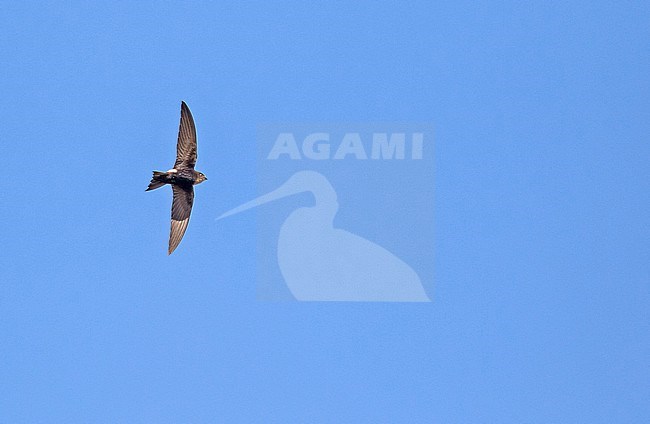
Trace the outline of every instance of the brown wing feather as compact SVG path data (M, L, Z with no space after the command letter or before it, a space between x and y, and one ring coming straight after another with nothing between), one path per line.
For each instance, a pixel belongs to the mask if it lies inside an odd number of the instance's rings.
M185 102L182 102L181 107L181 114L177 145L177 157L173 168L189 168L194 169L197 158L197 141L195 125L191 112Z
M169 243L168 254L170 254L174 251L181 241L187 228L193 204L194 195L193 186L186 186L172 185L173 193L173 197L171 217L171 225Z

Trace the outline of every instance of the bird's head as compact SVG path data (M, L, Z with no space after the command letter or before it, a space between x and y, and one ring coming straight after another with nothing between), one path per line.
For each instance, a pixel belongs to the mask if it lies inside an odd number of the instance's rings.
M207 180L207 178L204 174L199 172L195 184L200 184L202 182Z

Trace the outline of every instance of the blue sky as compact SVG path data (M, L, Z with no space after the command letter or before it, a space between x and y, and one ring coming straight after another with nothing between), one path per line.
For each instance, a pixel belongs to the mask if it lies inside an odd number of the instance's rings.
M650 418L650 222L650 130L650 7L644 2L446 2L335 2L159 3L4 3L0 7L0 112L3 188L0 194L0 218L4 224L0 262L0 422L479 422L576 423L647 422ZM225 223L213 220L221 213L256 196L256 126L262 122L432 122L435 127L434 241L428 264L436 271L432 304L259 302L255 298L255 213ZM187 235L175 254L166 256L170 193L144 193L151 172L173 161L180 101L187 101L198 123L200 168L210 180L197 188L196 205Z

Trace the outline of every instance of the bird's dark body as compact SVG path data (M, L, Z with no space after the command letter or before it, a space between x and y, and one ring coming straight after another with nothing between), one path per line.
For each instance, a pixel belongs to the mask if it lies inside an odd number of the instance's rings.
M187 187L190 187L196 184L199 179L200 173L192 169L179 169L174 172L170 172L170 171L162 173L163 172L156 171L157 175L154 173L154 180L165 184L176 185Z
M187 228L194 200L194 190L193 186L207 180L204 174L194 169L197 158L197 152L196 131L193 118L187 105L182 101L181 108L181 117L178 136L176 161L173 168L166 172L158 171L153 171L153 176L146 191L150 191L168 184L172 186L173 195L171 217L171 224L168 255L174 251L182 239Z

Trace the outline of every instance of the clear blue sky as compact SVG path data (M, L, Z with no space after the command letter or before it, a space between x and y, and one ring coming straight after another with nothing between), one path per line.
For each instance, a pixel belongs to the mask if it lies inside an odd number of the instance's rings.
M3 3L0 7L0 155L2 159L0 287L0 422L173 422L638 423L650 421L650 31L648 2L446 2L356 2L156 3L115 2ZM256 124L278 122L433 122L436 130L435 239L428 259L436 274L432 304L262 302L255 299L255 214L216 223L214 217L256 195ZM197 202L185 240L170 258L166 254L170 193L144 193L151 171L172 164L181 99L189 103L199 126L199 167L210 179L197 189Z

